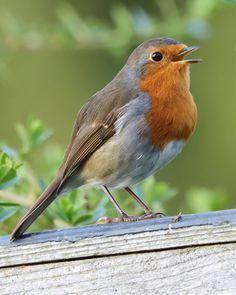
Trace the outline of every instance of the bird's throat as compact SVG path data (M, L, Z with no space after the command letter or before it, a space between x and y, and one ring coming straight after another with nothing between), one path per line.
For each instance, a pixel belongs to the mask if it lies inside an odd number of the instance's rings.
M161 72L147 73L144 78L140 82L140 89L148 94L150 98L150 110L145 115L151 131L151 139L153 144L158 148L162 149L170 142L174 140L187 140L195 129L197 117L197 111L195 103L189 89L189 80L188 69L183 69L187 72L173 73L168 72L168 76Z

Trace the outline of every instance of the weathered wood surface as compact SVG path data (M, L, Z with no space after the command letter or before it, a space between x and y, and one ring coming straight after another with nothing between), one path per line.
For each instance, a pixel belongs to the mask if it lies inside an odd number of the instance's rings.
M236 209L202 214L184 215L178 223L171 223L171 218L165 218L129 223L121 223L105 225L95 225L72 229L45 232L34 234L28 234L23 238L13 243L9 243L9 237L0 238L0 295L11 294L102 294L106 295L117 294L236 294Z
M22 266L11 269L5 269L0 275L1 295L26 294L35 295L41 294L56 295L63 294L104 295L119 294L126 295L173 294L177 295L190 294L228 294L236 294L236 257L235 253L236 249L236 245L227 244L220 247L213 245L202 248L198 247L191 249L184 249L146 253L99 258L30 266Z

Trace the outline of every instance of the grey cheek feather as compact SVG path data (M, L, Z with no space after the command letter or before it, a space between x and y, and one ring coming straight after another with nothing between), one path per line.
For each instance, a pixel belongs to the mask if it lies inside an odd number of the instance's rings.
M124 87L133 91L138 91L139 95L139 97L144 96L148 96L144 93L139 94L141 93L140 92L139 82L143 75L145 71L146 67L150 61L149 58L149 52L146 52L134 59L129 59L127 63L124 67L118 74L118 76L122 76L122 82ZM115 80L112 81L116 82Z

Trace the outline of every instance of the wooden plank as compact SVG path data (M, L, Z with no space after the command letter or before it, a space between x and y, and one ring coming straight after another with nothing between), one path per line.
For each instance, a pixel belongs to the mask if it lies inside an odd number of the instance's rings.
M64 230L50 231L34 234L28 234L23 238L13 243L9 243L9 237L0 238L0 267L6 267L27 264L79 259L84 258L123 254L147 251L154 251L200 245L223 243L236 242L236 210L227 210L225 211L211 212L200 214L184 215L179 223L171 223L171 218L165 218L129 223L119 223L104 225L96 225Z
M189 294L194 295L225 294L230 295L236 294L236 243L230 244L201 246L148 253L143 253L86 259L38 265L19 266L12 268L0 269L0 295L34 295L38 294L47 295L77 294L84 295L107 295L114 294L119 295L146 294L150 295L165 294Z

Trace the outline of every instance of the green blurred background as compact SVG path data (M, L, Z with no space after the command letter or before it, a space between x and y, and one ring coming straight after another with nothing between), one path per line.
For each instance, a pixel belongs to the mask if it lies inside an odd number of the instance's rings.
M189 45L198 45L202 48L194 55L203 59L203 63L192 66L191 77L191 89L197 103L199 114L198 125L195 133L183 152L177 159L157 175L157 180L166 182L178 189L178 193L168 204L168 214L180 210L184 203L186 193L190 188L199 187L210 189L221 189L229 196L226 207L231 208L236 206L235 189L236 145L236 6L233 1L198 0L194 1L141 1L89 0L85 1L31 0L0 0L0 139L17 149L20 145L15 130L16 122L25 123L30 116L34 115L54 130L53 136L44 145L49 147L58 143L65 149L76 113L90 96L109 82L123 65L132 49L142 41L155 36L166 36L178 39ZM36 162L33 169L42 169ZM40 148L39 150L34 157L40 157Z

